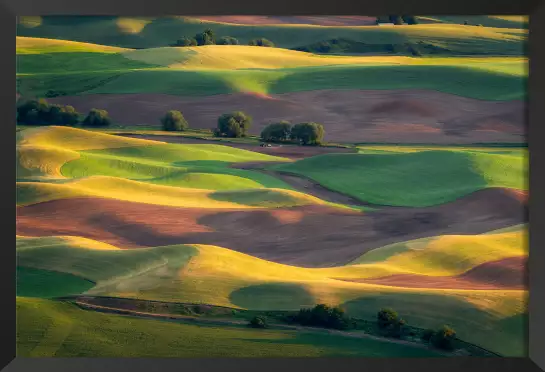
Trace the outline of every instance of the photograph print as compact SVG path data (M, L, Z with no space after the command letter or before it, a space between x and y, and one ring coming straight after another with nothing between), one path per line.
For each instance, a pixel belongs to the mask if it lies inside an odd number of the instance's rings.
M16 155L17 357L167 357L190 358L234 357L251 358L280 357L527 357L528 159L525 116L529 59L525 55L528 32L528 16L373 15L369 16L134 16L27 16L17 18Z

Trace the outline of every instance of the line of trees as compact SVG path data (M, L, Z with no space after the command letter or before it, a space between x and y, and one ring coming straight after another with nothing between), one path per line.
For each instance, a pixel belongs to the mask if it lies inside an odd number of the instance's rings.
M43 98L38 100L29 100L17 106L17 123L28 125L53 125L74 126L79 125L89 127L105 127L111 125L112 121L107 111L93 108L89 112L85 117L73 107L68 105L50 104Z
M320 145L323 141L325 133L323 125L318 123L310 122L296 124L292 126L288 121L282 121L277 123L272 123L265 127L261 133L261 139L266 142L281 142L296 141L302 145L309 145L313 146Z
M409 25L413 25L418 24L418 22L415 16L405 15L390 15L386 16L381 16L377 17L376 22L377 24L382 23L392 23L395 25L401 25L405 23Z
M184 36L177 40L172 46L179 47L189 47L193 46L214 45L238 45L240 44L239 40L233 37L229 36L224 36L217 38L213 30L208 28L202 32L198 33L193 37ZM263 38L257 38L249 41L247 45L254 46L258 46L273 47L275 46L273 42L267 39Z
M305 326L310 326L342 330L354 329L358 327L356 320L348 316L342 308L338 307L333 307L323 304L319 304L311 308L302 308L295 314L286 316L284 319L291 323L296 323ZM408 334L415 336L414 330L409 330L406 321L399 317L398 313L390 308L383 308L377 313L376 324L379 334L385 337L402 338ZM420 333L420 339L436 348L450 351L455 348L456 332L449 326L445 325L436 330L427 329ZM248 326L255 328L265 328L269 327L266 317L262 316L255 316L249 321Z

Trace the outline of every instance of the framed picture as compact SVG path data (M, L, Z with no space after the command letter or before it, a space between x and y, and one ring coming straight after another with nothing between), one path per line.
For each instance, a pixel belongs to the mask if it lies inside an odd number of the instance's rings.
M3 73L16 87L15 111L5 83L6 121L16 123L16 250L9 245L7 225L4 267L6 298L16 300L15 322L5 316L6 327L15 325L15 334L6 331L6 370L178 370L182 368L248 370L257 368L406 370L543 370L543 280L540 196L541 181L539 123L543 116L542 67L543 4L473 1L439 4L422 0L410 4L391 0L379 4L333 3L190 3L159 1L150 4L98 1L90 3L39 2L10 0L2 17L5 42L16 47L16 59L4 59ZM5 213L13 211L13 201L6 201Z

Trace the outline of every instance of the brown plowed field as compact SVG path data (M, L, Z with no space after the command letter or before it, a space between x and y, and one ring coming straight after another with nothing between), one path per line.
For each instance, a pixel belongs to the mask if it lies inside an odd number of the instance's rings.
M477 234L525 222L524 206L513 192L502 189L488 189L479 191L451 203L427 208L387 208L372 212L362 213L322 206L256 210L221 210L171 207L121 201L112 199L80 198L57 200L17 208L17 235L30 236L68 235L85 237L127 248L148 247L175 244L209 244L221 246L276 262L309 267L324 267L346 264L369 250L396 242L444 234Z
M160 118L169 110L181 110L192 128L209 129L215 127L219 116L227 112L241 110L251 115L255 121L249 133L257 135L269 123L286 120L293 123L314 121L325 125L327 141L348 143L363 142L456 144L514 142L525 142L524 112L525 104L521 101L498 102L477 100L434 91L420 90L318 90L274 95L273 99L244 93L198 97L186 97L158 94L103 94L60 97L49 99L52 103L70 104L82 113L96 107L107 110L116 123L124 125L155 125L159 128Z

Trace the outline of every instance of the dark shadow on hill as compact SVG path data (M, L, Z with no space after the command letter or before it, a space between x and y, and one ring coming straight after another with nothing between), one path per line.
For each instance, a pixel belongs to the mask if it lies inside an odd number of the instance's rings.
M87 279L67 273L21 266L17 266L17 285L16 290L17 296L27 297L48 298L52 298L62 296L75 295L83 293L95 286L95 283Z
M297 310L303 307L309 307L315 304L315 299L303 286L289 283L273 283L269 284L254 285L241 288L232 292L229 297L230 302L237 306L253 310L267 310L271 309L290 310Z

